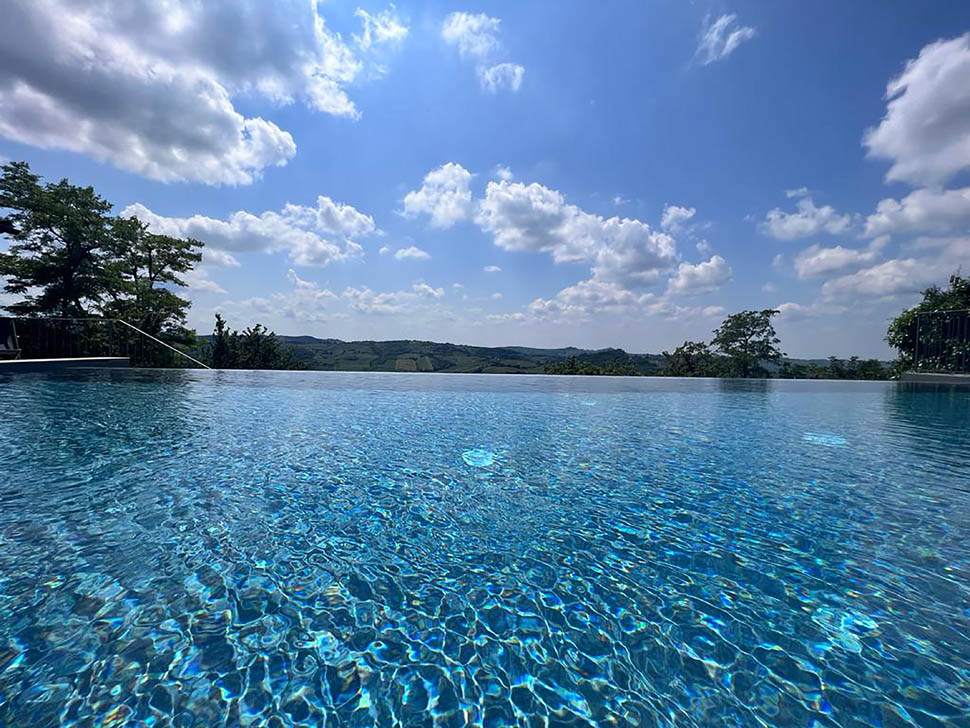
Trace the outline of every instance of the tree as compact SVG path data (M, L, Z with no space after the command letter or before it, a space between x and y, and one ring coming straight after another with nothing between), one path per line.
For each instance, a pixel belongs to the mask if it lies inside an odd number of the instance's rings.
M22 296L22 300L4 307L18 315L42 315L68 317L85 317L90 307L103 299L110 287L108 261L112 239L109 215L111 205L88 187L72 186L67 180L41 185L39 176L31 173L26 162L11 162L0 167L0 209L5 212L3 229L14 241L8 252L0 255L0 276L6 277L5 292Z
M668 376L683 376L687 377L716 376L716 362L715 357L708 344L704 342L686 341L671 353L664 351L665 363L664 374Z
M919 330L917 315L932 312L939 312L970 308L970 278L961 276L959 272L950 276L948 288L944 289L934 285L922 291L922 300L917 305L905 310L893 320L888 327L886 341L898 351L898 357L894 364L894 369L897 373L914 368L916 363L917 346L929 350L932 345L945 344L939 348L939 363L945 366L954 345L968 347L968 342L955 342L951 345L947 345L940 341L933 324L939 321L927 321L930 325Z
M780 312L771 308L759 311L746 310L732 315L723 321L719 329L715 330L712 344L715 350L726 358L729 375L739 377L767 376L766 370L761 366L761 362L769 361L776 362L785 356L776 345L781 341L776 335L770 318Z
M230 330L225 321L220 314L216 314L215 328L203 355L211 367L225 369L248 369L281 370L306 369L305 363L296 359L293 355L292 349L283 345L274 333L261 324L257 324L240 332Z
M212 368L221 369L235 368L237 354L235 350L235 334L229 330L221 314L215 313L215 325L209 345L208 354L209 364Z
M148 333L168 340L189 343L194 337L185 327L187 311L191 303L175 294L171 288L187 285L181 276L201 261L202 242L191 238L183 239L150 233L147 226L134 217L113 219L112 224L114 259L111 264L112 278L111 301L102 308L106 316L122 318Z

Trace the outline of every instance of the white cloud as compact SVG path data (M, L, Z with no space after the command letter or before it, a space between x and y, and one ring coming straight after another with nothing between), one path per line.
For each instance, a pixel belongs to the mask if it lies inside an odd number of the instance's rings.
M509 89L513 91L518 91L521 85L525 70L523 66L513 63L505 62L488 67L482 67L478 69L480 83L483 89L491 93L496 93L503 89Z
M606 282L594 279L589 279L563 289L551 299L536 298L528 307L530 314L539 317L560 316L573 317L584 317L592 313L599 312L621 313L630 311L653 299L653 294L636 294L613 282Z
M447 16L442 26L441 35L446 43L457 47L461 56L475 61L477 74L483 90L493 93L503 89L519 91L525 71L522 65L505 61L497 63L504 50L497 36L501 21L481 13L454 12Z
M779 253L774 256L771 263L772 268L778 271L784 270L785 264L785 260L783 254Z
M811 246L803 250L795 257L794 262L797 277L802 279L821 276L844 270L848 268L857 267L873 262L878 258L888 239L881 236L864 249L852 249L841 246L827 247L822 247L817 244Z
M698 252L703 255L706 255L710 253L712 249L709 243L705 240L701 240L695 244L695 247Z
M670 278L668 286L668 293L693 295L714 291L730 280L733 272L730 266L724 258L718 255L714 255L707 261L695 264L684 262L679 265L675 275Z
M790 198L797 198L809 196L811 192L808 188L803 186L803 187L785 190L786 197Z
M823 296L828 299L853 298L858 297L879 298L908 293L917 293L932 283L937 282L951 270L920 259L908 258L890 260L854 273L827 281L822 288Z
M725 59L742 43L755 37L757 33L754 28L740 25L735 14L723 14L711 23L710 15L705 19L702 33L696 55L702 65L707 65L713 62Z
M206 246L203 250L203 260L205 264L213 265L223 267L239 267L241 264L233 255L223 250Z
M260 116L246 117L232 103L237 96L259 96L277 105L299 103L324 113L352 118L360 116L345 90L362 69L362 63L317 12L316 3L216 2L129 0L123 3L12 0L4 4L5 27L18 30L4 35L4 61L0 66L0 136L36 147L74 151L151 179L233 185L250 184L268 167L285 165L297 150L292 135Z
M524 313L518 312L513 312L515 313L490 314L486 316L486 321L497 322L501 322L508 321L519 322L526 321L527 317Z
M797 202L797 212L791 213L775 208L768 212L761 226L763 232L777 239L786 240L793 240L813 235L823 231L832 234L843 233L851 223L851 218L848 214L840 215L830 206L816 207L810 197L804 197Z
M429 172L424 178L422 186L417 190L408 192L403 201L403 214L410 219L424 213L429 215L432 227L447 228L468 217L472 209L472 197L470 186L472 174L458 163L449 162Z
M384 292L378 293L365 286L360 288L352 287L345 288L341 297L351 309L359 313L372 314L408 314L426 306L429 301L435 301L445 295L444 288L435 288L426 283L421 282L413 285L411 290Z
M391 251L390 247L386 245L383 245L379 250L379 255L385 255Z
M665 233L652 230L647 224L635 219L606 218L586 212L574 205L567 204L562 194L537 183L527 185L517 182L489 182L484 200L480 201L476 222L485 231L492 234L495 244L507 250L550 253L556 262L589 262L595 279L616 282L633 287L642 286L656 281L662 271L668 270L676 263L677 255L673 239Z
M227 292L223 287L211 279L209 272L205 267L200 265L182 274L182 278L190 291L204 291L212 293L223 294Z
M621 194L616 194L612 199L613 204L616 206L623 206L629 204L630 200Z
M461 55L479 58L484 58L499 48L500 44L496 36L501 21L497 18L489 17L483 13L475 14L464 12L452 12L444 21L441 32L442 37L446 42L457 47Z
M504 165L496 165L493 176L502 181L510 181L514 179L513 173L509 167Z
M392 45L399 43L407 37L409 30L407 26L401 23L394 10L393 4L391 7L375 14L371 14L360 8L356 9L355 16L359 18L364 26L362 34L353 36L355 42L360 49L367 50L374 46L378 46L387 44Z
M777 290L775 285L771 282L767 282L761 286L761 290L766 293L773 293Z
M431 255L425 251L415 246L411 246L400 249L395 252L394 257L399 260L406 259L430 259Z
M875 212L866 219L865 228L865 236L920 232L936 232L943 233L970 226L970 186L959 189L945 190L928 188L916 190L900 200L889 198L881 200L878 204Z
M673 232L679 231L682 223L694 217L696 210L694 207L687 207L667 204L664 208L661 219L661 228L668 231Z
M494 300L501 300L503 297L502 293L498 292L493 292L490 297Z
M293 262L302 265L325 265L332 262L358 257L362 254L361 246L350 238L368 235L377 231L373 219L349 205L336 203L328 197L318 196L316 208L287 203L280 212L269 211L256 215L246 211L237 211L224 220L200 215L184 218L159 216L140 203L129 205L120 214L125 217L136 216L154 232L179 237L196 238L217 251L250 252L269 252L286 251Z
M490 273L501 272L502 268L496 265L488 265L483 268L483 272Z
M801 304L793 302L786 302L775 307L779 312L779 316L787 320L793 321L830 315L837 315L845 313L848 309L844 306L835 304L817 302L810 304Z
M718 316L723 315L726 311L725 307L713 305L702 308L702 314L705 316Z
M893 162L885 178L890 181L904 181L920 185L937 185L945 182L957 173L970 167L970 33L952 39L936 41L924 47L916 59L910 60L901 74L889 82L886 94L888 101L886 114L877 127L867 131L863 140L870 157L887 159Z

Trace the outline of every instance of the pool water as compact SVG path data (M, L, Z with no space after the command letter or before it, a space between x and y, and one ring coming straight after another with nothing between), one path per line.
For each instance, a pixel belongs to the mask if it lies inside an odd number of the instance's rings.
M831 726L970 725L970 392L854 382L750 382L624 378L106 370L60 377L21 375L0 380L5 415L0 420L0 725L7 726Z

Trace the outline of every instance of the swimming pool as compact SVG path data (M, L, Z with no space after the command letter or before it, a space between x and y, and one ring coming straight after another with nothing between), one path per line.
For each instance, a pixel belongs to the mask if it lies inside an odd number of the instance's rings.
M130 370L0 380L5 415L0 421L0 725L328 725L550 725L968 725L970 707L970 392L906 388L890 383L681 380L503 376L155 371Z

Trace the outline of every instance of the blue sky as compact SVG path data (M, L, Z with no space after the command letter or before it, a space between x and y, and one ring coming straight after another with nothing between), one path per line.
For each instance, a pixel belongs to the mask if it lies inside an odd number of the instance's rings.
M777 326L789 355L889 356L883 337L889 317L918 299L918 291L970 262L970 5L962 2L663 2L344 5L333 3L81 3L13 1L7 15L16 32L0 39L0 157L26 160L42 175L92 185L126 214L136 214L161 232L196 236L208 245L202 267L189 279L193 326L207 332L218 310L237 328L259 321L282 333L354 339L418 338L490 345L617 347L649 353L707 337L725 314L745 308L780 307Z

